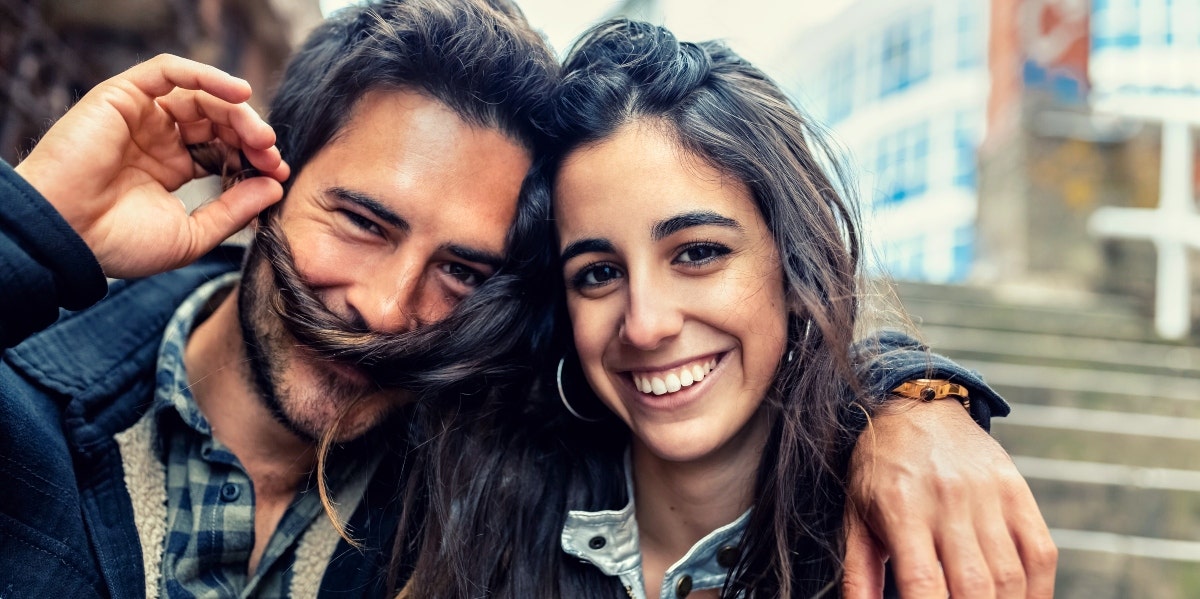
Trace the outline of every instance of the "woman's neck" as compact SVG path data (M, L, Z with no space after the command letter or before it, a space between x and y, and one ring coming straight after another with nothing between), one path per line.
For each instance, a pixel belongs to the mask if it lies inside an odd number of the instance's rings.
M751 506L759 464L769 428L765 414L761 410L748 425L744 432L717 451L697 461L681 462L664 460L654 455L634 437L631 452L636 512L648 596L655 597L658 587L652 583L661 580L667 568L681 558L695 543L714 530L734 521Z

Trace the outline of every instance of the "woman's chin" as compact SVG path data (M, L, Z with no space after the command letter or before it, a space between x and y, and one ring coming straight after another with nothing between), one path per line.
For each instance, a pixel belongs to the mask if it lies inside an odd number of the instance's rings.
M635 436L635 443L640 444L644 450L659 460L667 462L686 463L702 461L715 453L721 444L718 439L712 439L713 435L688 426L684 423L655 427L661 430L639 431Z

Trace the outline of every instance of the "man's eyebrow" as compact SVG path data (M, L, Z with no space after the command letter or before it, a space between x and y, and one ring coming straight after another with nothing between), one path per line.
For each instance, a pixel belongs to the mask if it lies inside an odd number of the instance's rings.
M499 269L504 261L504 257L500 254L495 253L485 250L454 244L448 244L441 247L446 251L463 260L486 265L494 269Z
M742 231L742 226L735 220L711 211L695 211L674 216L660 221L652 227L652 239L657 242L681 230L692 227L708 225L712 225L731 228Z
M379 201L362 193L340 187L333 187L326 190L331 194L344 201L355 204L371 212L374 216L395 228L408 232L412 227L406 220Z
M564 263L579 255L592 252L607 253L615 253L615 249L612 243L606 239L594 238L587 238L572 242L561 252L561 261Z

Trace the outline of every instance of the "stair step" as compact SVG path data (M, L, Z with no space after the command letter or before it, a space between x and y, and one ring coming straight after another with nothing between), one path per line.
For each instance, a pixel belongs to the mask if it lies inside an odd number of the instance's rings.
M1189 559L1200 563L1200 494L1196 492L1032 479L1027 480L1038 501L1038 506L1049 527L1162 540L1176 543L1176 554L1160 548L1157 552L1136 552L1130 554L1159 559Z
M1012 406L1012 413L1003 420L1007 426L1039 427L1075 431L1139 436L1160 439L1172 439L1200 442L1200 419L1095 410L1067 407L1018 404Z
M1197 564L1200 563L1200 542L1116 534L1103 532L1052 528L1051 534L1056 544L1062 549L1096 552Z
M1200 348L1160 343L1074 337L1042 333L998 331L967 327L928 324L920 328L922 335L937 352L966 358L1036 364L1067 366L1171 375L1195 378L1200 382Z
M1135 396L1148 396L1174 400L1200 401L1200 381L1188 377L1137 373L1057 366L1050 366L978 360L963 358L958 361L963 365L981 373L989 384L1025 388L1036 388L1088 393L1102 393Z
M1200 444L1195 441L1165 438L1017 425L1006 418L993 419L992 431L995 438L1011 453L1048 459L1085 461L1136 467L1193 470L1200 461Z
M1191 400L1169 399L1140 395L1125 395L1114 393L1083 392L1024 387L1015 387L995 383L992 388L1012 404L1026 404L1046 406L1072 407L1093 410L1130 413L1200 419L1200 402Z
M1152 468L1073 460L1060 460L1014 454L1013 460L1021 474L1028 479L1120 486L1144 489L1157 489L1200 493L1200 471L1188 469Z
M1118 544L1113 543L1103 536L1079 536L1070 534L1075 531L1051 530L1060 549L1055 591L1055 599L1116 599L1139 598L1170 599L1193 599L1200 596L1200 568L1195 562L1146 558L1104 550Z
M968 303L908 297L901 296L902 303L911 320L921 327L929 325L969 326L980 329L1037 333L1050 333L1081 337L1152 342L1159 341L1148 318L1141 314L1118 312L1094 312L1073 307L1069 309L1001 304Z

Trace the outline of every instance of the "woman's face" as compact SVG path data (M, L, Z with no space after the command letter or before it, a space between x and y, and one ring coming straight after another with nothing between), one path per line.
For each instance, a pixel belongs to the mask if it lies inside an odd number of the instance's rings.
M578 354L589 383L605 404L630 426L636 440L660 458L673 461L698 461L732 449L761 447L767 428L759 410L784 352L787 320L781 267L776 245L744 182L725 175L681 148L656 124L635 121L599 143L575 151L563 163L556 182L555 208L569 307Z

